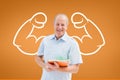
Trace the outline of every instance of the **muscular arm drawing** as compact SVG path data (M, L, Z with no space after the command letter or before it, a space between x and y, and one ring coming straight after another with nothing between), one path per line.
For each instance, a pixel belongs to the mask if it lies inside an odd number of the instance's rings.
M22 25L18 30L15 35L14 37L13 44L16 48L17 47L18 50L24 54L31 55L33 55L37 54L38 47L41 41L41 40L44 36L41 35L38 37L33 33L35 28L38 29L39 29L43 28L45 23L46 23L47 19L46 15L44 13L40 12L36 13L36 14L32 16L33 17L29 19L23 24ZM40 22L39 20L36 20L42 17L39 15L44 15L45 17L45 21L44 22Z
M71 20L74 26L74 28L78 29L78 33L81 29L84 29L85 34L79 37L79 33L78 35L73 35L72 37L78 40L79 44L80 44L81 52L83 55L91 55L97 53L101 48L101 47L105 45L105 41L102 33L96 24L89 19L83 14L79 12L74 13L71 17ZM73 20L73 18L75 15L79 15L80 16L80 20L77 22Z

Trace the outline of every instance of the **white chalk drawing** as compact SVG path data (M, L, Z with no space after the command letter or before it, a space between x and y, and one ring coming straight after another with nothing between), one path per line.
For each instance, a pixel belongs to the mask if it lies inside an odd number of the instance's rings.
M81 52L82 55L91 55L97 53L102 47L103 46L105 45L105 40L101 31L95 23L89 19L83 14L79 12L76 12L72 14L71 19L72 24L73 22L74 28L79 29L84 28L86 35L81 36L83 37L78 37L78 35L70 36L77 39L82 43L83 43L83 39L86 37L90 38L91 40L92 38L92 37L88 32L86 27L88 26L86 26L89 21L93 26L94 24L94 26L100 34L101 37L103 42L102 43L102 44L96 46L98 47L95 51L87 53L85 53ZM76 22L73 20L75 15L79 15L83 17L82 18L80 22ZM82 24L84 20L88 21L81 26L77 26L77 24Z
M83 14L79 12L74 12L76 13L73 13L71 17L71 21L74 26L74 28L75 28L79 30L80 29L84 29L84 30L86 34L81 37L77 36L80 34L71 36L72 37L79 40L81 43L84 43L83 40L86 36L87 37L91 39L92 41L93 37L93 36L90 35L86 27L86 26L88 22L92 24L97 30L99 32L100 36L102 39L102 44L98 45L97 44L97 49L94 51L87 53L85 53L81 51L81 54L84 55L92 55L98 52L105 44L105 40L101 31L95 23L89 19ZM31 37L33 37L35 40L35 44L41 39L45 37L45 35L44 37L41 33L41 36L37 37L31 33L33 32L36 27L36 29L40 29L44 28L46 21L47 23L47 18L46 14L42 12L39 12L35 14L29 19L24 23L23 23L16 33L13 40L13 45L22 53L26 55L36 55L37 53L37 51L33 53L27 52L21 49L22 46L20 44L16 44L16 39L19 34L20 31L24 28L27 23L30 23L32 26L31 30L28 34L25 39L27 39ZM38 21L36 20L36 16L38 16L39 15L43 15L45 19L43 22ZM74 21L74 16L77 15L78 15L82 16L81 21L78 22ZM31 21L33 21L37 24L39 24L42 26L38 26L34 25ZM81 23L83 23L85 19L86 21L87 22L83 24ZM77 24L82 24L81 26L77 26Z
M16 32L15 36L14 35L13 44L22 53L27 55L34 55L37 54L37 52L34 53L29 53L24 51L24 50L22 50L20 47L21 47L21 45L18 45L16 44L16 39L19 34L19 32L22 30L22 28L24 28L26 23L27 24L28 22L31 22L34 19L34 22L38 24L41 24L41 26L37 26L31 23L32 24L32 28L29 34L28 34L28 36L26 36L26 39L27 39L31 37L35 38L35 43L37 43L41 38L44 38L45 36L41 36L37 38L35 35L32 34L33 31L35 28L39 29L44 28L45 23L47 22L47 16L45 15L45 13L42 12L39 12L33 15L33 16L29 19L24 24L21 25L21 27L18 29L18 31ZM45 21L44 22L40 22L36 20L36 18L35 17L39 15L43 15L45 17ZM35 19L34 18L35 18Z

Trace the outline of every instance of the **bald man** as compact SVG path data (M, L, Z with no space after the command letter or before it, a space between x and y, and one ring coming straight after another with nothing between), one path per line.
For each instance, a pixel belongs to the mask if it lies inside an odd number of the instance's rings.
M64 14L59 14L55 17L54 22L54 31L55 33L44 38L42 41L38 50L38 53L35 58L36 61L39 66L42 67L43 70L41 80L71 80L72 78L72 73L77 73L79 69L79 65L82 63L82 59L78 44L75 40L68 35L66 31L68 26L68 17ZM68 60L69 58L70 62L69 60L69 65L66 67L61 67L57 64L59 63L54 62L54 65L53 65L47 62L50 60L54 60L58 58L62 58L64 60Z

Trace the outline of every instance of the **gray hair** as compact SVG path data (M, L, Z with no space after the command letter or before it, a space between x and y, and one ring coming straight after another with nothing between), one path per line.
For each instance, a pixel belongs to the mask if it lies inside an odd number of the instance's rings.
M56 20L57 18L62 17L66 20L66 23L68 27L69 21L67 15L63 14L59 14L55 16L54 21L54 26L56 22Z

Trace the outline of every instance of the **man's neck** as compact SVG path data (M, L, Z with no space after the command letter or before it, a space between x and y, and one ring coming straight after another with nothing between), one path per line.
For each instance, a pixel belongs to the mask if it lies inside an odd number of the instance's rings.
M64 35L64 34L60 36L55 35L57 41L58 40Z

